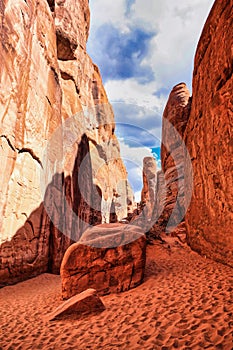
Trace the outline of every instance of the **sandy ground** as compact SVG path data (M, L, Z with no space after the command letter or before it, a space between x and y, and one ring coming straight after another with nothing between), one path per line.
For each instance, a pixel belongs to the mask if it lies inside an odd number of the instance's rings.
M101 314L80 318L56 320L48 322L44 321L43 317L61 303L60 294L60 277L46 274L16 285L0 289L0 314L1 318L0 341L0 349L14 350L19 349L25 350L50 349L73 349L77 350L92 349L120 350L151 349L216 349L233 350L233 269L201 257L174 239L169 238L168 244L162 244L158 242L153 246L148 246L148 254L145 282L135 289L121 294L102 297L107 309Z

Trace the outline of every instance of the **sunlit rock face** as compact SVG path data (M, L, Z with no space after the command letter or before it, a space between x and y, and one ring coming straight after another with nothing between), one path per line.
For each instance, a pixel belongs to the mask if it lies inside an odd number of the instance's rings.
M0 71L0 146L1 167L0 212L0 277L1 285L18 281L46 271L59 272L61 260L66 249L73 241L77 241L88 226L110 221L110 208L115 202L115 215L120 219L127 216L127 174L121 158L118 141L114 133L115 129L114 116L103 86L99 70L92 62L86 51L86 42L88 37L90 14L87 0L47 1L18 0L16 1L2 0L0 7L1 22L0 27L1 36L0 49L1 60Z
M192 160L193 176L193 191L191 204L186 215L186 223L189 243L192 248L209 257L233 266L233 157L233 140L232 136L233 126L233 109L232 94L233 88L232 67L233 28L232 24L233 12L232 0L216 0L204 27L198 46L195 58L193 81L193 94L191 112L185 134L185 141ZM189 189L190 168L186 168L186 182L185 187Z

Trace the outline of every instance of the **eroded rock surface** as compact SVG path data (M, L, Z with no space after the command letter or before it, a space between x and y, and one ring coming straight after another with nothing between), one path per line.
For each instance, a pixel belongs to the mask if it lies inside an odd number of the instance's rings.
M115 224L110 224L106 225L99 225L85 231L80 241L70 246L64 256L61 267L62 289L62 295L65 300L89 287L96 289L98 293L102 295L112 293L125 291L135 287L143 281L146 259L146 239L142 230L138 227L133 225Z
M189 243L192 248L209 257L233 266L233 157L233 140L232 136L233 126L233 103L232 99L233 83L232 73L233 69L232 51L233 43L233 4L232 0L216 0L204 27L198 46L195 58L193 81L193 92L191 112L185 134L185 141L192 160L193 174L193 194L191 204L186 216L186 223ZM190 169L186 169L186 182L185 187L189 190Z
M127 174L121 159L118 141L114 133L115 127L113 112L106 95L98 68L94 65L86 52L86 42L89 30L89 8L87 0L48 1L44 0L13 1L3 0L0 7L0 31L1 35L0 48L1 63L0 72L0 153L1 158L0 221L0 285L12 283L46 271L59 272L61 260L67 247L79 238L84 230L90 225L109 221L111 204L114 200L116 204L116 214L119 219L127 216ZM82 175L79 180L77 173L82 167Z
M163 202L163 209L162 216L163 224L167 230L170 230L178 224L179 224L184 217L185 212L184 205L184 159L185 155L184 148L183 137L189 116L190 108L190 94L187 87L184 83L182 83L175 86L171 92L163 115L162 137L161 156L162 169L164 174L165 186L164 190L166 194L162 195L160 192L160 197ZM161 207L161 203L157 206Z

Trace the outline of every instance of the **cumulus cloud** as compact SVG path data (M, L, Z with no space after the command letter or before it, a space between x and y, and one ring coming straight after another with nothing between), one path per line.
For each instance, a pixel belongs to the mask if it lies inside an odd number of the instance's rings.
M114 2L107 0L90 0L91 14L91 30L88 45L88 50L95 63L100 67L108 97L114 108L116 122L120 123L115 131L120 139L122 154L133 159L142 160L144 156L153 153L159 164L159 147L161 135L162 114L170 91L175 84L184 81L191 90L192 71L195 51L203 26L214 0L182 0L178 1L170 0L118 0ZM136 167L128 160L126 164L134 191L140 193L142 183L140 167Z
M100 26L95 32L95 41L93 43L95 49L91 49L91 43L90 48L92 51L92 56L93 60L98 61L102 68L102 73L104 82L113 79L125 79L135 77L140 83L144 84L153 80L154 78L152 69L148 66L142 63L143 59L147 56L150 41L154 34L136 27L130 30L126 33L121 32L120 28L116 28L113 24L108 23Z
M183 0L176 2L171 0L157 1L153 1L154 5L151 5L153 9L154 19L152 17L149 10L149 6L143 6L142 0L136 0L133 6L133 14L136 21L145 21L147 17L154 25L157 31L157 35L153 37L150 43L150 48L149 53L145 58L143 63L152 68L155 74L155 78L158 87L166 87L170 89L175 84L181 81L185 81L191 89L191 80L194 55L197 43L203 26L211 6L214 0ZM148 1L148 4L152 2Z
M153 99L153 95L163 87L171 91L172 86L181 81L186 81L191 89L191 80L193 59L196 47L203 25L214 0L181 0L178 2L171 0L119 0L115 2L109 2L109 0L91 0L90 5L92 9L92 22L91 33L88 47L92 56L100 67L105 79L119 80L120 77L127 79L134 75L136 79L139 83L144 83L153 79L154 85L150 84L147 88L147 92L150 87L150 93L147 94L148 99ZM105 66L110 67L110 58L113 60L108 78ZM115 92L113 100L117 100L119 90ZM131 57L131 68L127 59ZM119 62L115 64L114 59ZM101 44L103 44L101 53ZM155 106L157 101L154 100Z
M152 152L150 148L141 146L142 147L131 147L125 143L123 139L119 139L119 140L121 147L121 157L126 161L130 162L136 167L141 169L142 171L143 158L145 157L152 156Z
M121 103L113 103L113 105L117 122L116 127L116 132L119 137L124 138L125 142L129 145L135 142L134 146L135 148L138 143L138 147L143 146L150 147L155 147L161 145L161 118L159 114L155 112L139 106L138 105Z
M158 90L156 81L151 82L143 85L135 78L129 79L111 80L105 83L105 87L108 93L109 98L111 102L123 102L126 104L132 104L145 107L145 108L153 110L161 115L163 109L167 98L167 91L166 91ZM159 91L159 95L157 92Z
M104 24L109 23L113 24L116 28L120 28L122 32L128 30L127 27L126 15L127 7L127 0L108 1L110 0L90 0L89 3L91 10L91 31L90 35L94 37L96 29Z
M157 112L161 118L169 93L174 85L182 81L186 82L190 89L194 54L203 25L214 0L182 0L178 2L171 0L119 0L115 2L109 2L109 0L90 0L91 11L92 15L90 38L88 44L88 50L91 56L100 68L110 102L119 101L147 107ZM151 126L153 127L153 116Z

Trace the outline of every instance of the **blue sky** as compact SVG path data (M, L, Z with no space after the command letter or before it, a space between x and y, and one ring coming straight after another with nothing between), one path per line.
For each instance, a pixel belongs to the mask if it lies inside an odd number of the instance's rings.
M194 55L199 38L204 24L214 0L180 0L179 2L172 0L117 0L113 2L106 0L90 0L91 18L91 26L87 49L94 62L99 66L109 99L114 109L117 126L116 131L121 147L121 155L125 162L128 172L130 181L136 195L136 199L139 200L142 186L142 161L144 156L157 155L158 167L160 166L159 151L161 132L162 115L169 93L174 85L180 82L185 81L191 91L191 85Z

